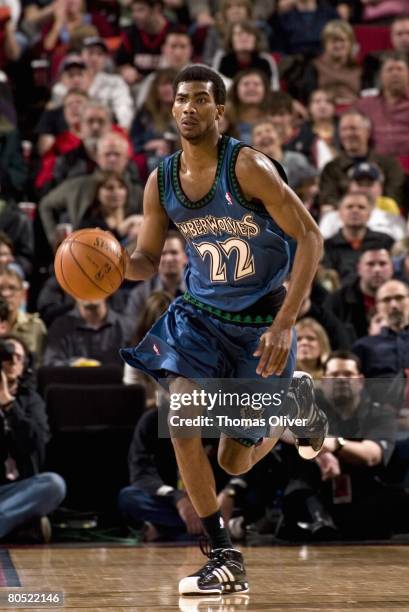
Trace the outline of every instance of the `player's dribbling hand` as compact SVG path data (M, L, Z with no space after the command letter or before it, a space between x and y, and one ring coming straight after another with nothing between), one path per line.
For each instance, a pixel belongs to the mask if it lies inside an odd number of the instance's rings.
M258 348L253 355L260 358L256 371L261 376L265 378L273 374L277 375L281 375L285 367L291 347L292 337L292 326L282 325L275 320L265 333L263 333L260 339Z
M187 530L189 534L194 535L198 535L203 533L203 528L202 523L200 519L192 505L188 497L182 497L176 504L179 515L185 524Z

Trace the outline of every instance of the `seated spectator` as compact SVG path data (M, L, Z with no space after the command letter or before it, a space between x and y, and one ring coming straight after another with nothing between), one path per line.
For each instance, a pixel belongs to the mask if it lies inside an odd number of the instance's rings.
M174 152L174 145L179 139L175 127L172 113L173 99L173 82L177 73L174 69L164 68L156 71L149 88L145 102L140 110L136 115L131 128L131 140L136 153L141 152L145 154L149 172L156 168L161 159Z
M390 32L390 38L393 50L406 56L409 62L409 15L404 14L396 17L391 25ZM363 89L379 87L379 72L381 65L381 61L384 51L379 51L366 54L363 60Z
M63 3L55 2L52 17L52 22L44 26L42 34L42 46L44 50L49 53L55 52L59 46L63 45L67 48L74 43L80 41L89 36L95 33L102 37L109 37L113 35L113 29L102 15L96 12L88 14L85 0L67 0Z
M375 232L368 228L368 223L372 209L372 203L366 193L357 192L344 195L339 206L339 213L342 224L341 229L333 236L324 241L324 254L323 263L324 267L337 270L343 284L352 278L355 272L360 253L369 249L385 249L389 251L393 243L393 239L385 233Z
M50 327L44 357L44 365L61 366L67 366L106 365L120 363L119 348L127 343L130 333L123 316L113 311L107 304L106 300L93 301L77 300L75 308L54 320Z
M64 110L63 106L60 102L57 106L51 105L45 110L41 116L35 131L38 138L37 148L40 156L44 155L53 145L57 136L66 131L68 127L64 115ZM79 54L69 53L63 60L59 68L60 82L68 92L74 90L86 93L88 86L88 80L85 62Z
M409 128L409 68L407 57L398 53L385 54L383 59L380 74L380 92L377 96L373 96L360 99L356 104L356 108L368 117L373 126L372 137L374 150L379 154L401 157L409 157L409 144L407 136Z
M96 159L98 167L93 174L68 179L49 193L40 203L39 210L44 229L51 246L54 246L56 237L57 214L66 213L69 222L74 226L78 225L95 198L96 183L99 176L99 171L114 172L123 176L128 187L128 198L138 212L142 212L142 191L136 167L129 159L129 148L128 141L119 134L112 132L107 134L98 141Z
M40 471L45 459L45 449L50 437L45 404L42 398L33 390L29 380L29 351L24 342L14 336L4 336L1 341L1 357L2 381L0 393L0 502L2 509L0 516L0 541L7 535L10 542L19 536L18 531L24 529L26 537L31 536L30 541L47 542L51 539L51 527L46 515L52 513L64 499L66 492L65 481L56 473ZM24 534L20 531L20 542Z
M133 346L137 346L142 340L153 325L166 311L172 302L172 296L162 291L154 291L147 299L138 318L138 322L134 336L129 343ZM141 371L125 363L123 380L124 384L142 384L145 389L145 403L147 408L151 408L158 407L159 403L157 400L158 396L158 392L162 393L156 382L152 378Z
M393 269L391 257L388 251L384 249L368 249L360 254L357 266L357 277L333 293L327 296L325 304L345 325L345 332L349 334L351 344L359 338L368 334L368 323L370 315L375 307L375 298L376 292L381 285L393 277Z
M26 276L29 276L33 268L34 252L34 242L33 227L29 218L15 205L0 198L0 231L7 235L12 244L12 250L15 261L21 268Z
M9 307L8 326L8 332L14 334L27 344L28 348L36 358L36 362L41 362L46 336L46 329L44 324L37 313L28 313L21 310L25 305L26 297L26 293L22 277L18 272L12 269L9 269L0 271L0 294L7 303Z
M327 23L332 20L337 19L338 15L335 9L331 6L319 3L315 0L293 0L285 5L277 16L273 27L275 36L273 42L276 42L276 50L280 51L288 55L301 54L309 56L317 56L321 50L321 33Z
M79 134L75 146L66 151L62 152L58 157L54 158L54 164L49 182L44 185L43 192L44 195L53 187L61 184L64 180L92 173L97 167L97 146L99 140L113 130L111 112L105 105L97 101L90 100L82 106L81 111Z
M320 170L337 155L339 148L335 115L335 107L332 95L327 90L316 89L310 96L308 108L310 119L302 124L296 138L296 142L293 148L297 151L301 152Z
M162 44L171 25L163 13L163 6L161 0L132 0L131 4L132 16L132 25L121 32L122 42L116 56L116 63L124 80L131 86L141 81L143 77L158 68Z
M404 179L404 174L398 163L391 157L377 153L370 147L371 125L366 115L352 109L342 113L339 124L339 136L343 151L332 161L327 164L323 169L320 182L320 200L322 205L336 208L339 201L347 190L349 181L348 172L357 162L375 163L382 171L384 178L383 195L393 198L400 206L402 200L402 190Z
M374 164L369 164L365 161L349 169L348 175L351 181L348 188L348 193L366 193L371 201L371 212L368 224L369 229L387 234L395 241L400 240L407 235L407 230L405 222L401 216L399 209L396 203L393 199L382 196L383 186L383 176L379 168ZM339 211L330 211L323 215L320 224L320 229L324 238L328 238L335 234L342 226ZM394 210L394 213L388 212L384 209Z
M223 46L223 42L226 36L228 27L233 24L245 21L254 21L255 17L253 13L257 8L257 2L252 2L249 0L221 0L219 10L215 15L215 20L214 25L210 25L207 30L202 55L204 63L211 65L216 54ZM256 23L261 36L266 37L271 31L266 22L259 19ZM268 41L266 40L265 48L268 49Z
M297 322L295 327L297 335L297 360L296 369L304 371L311 375L315 379L321 379L324 370L323 367L330 353L331 349L329 339L324 329L318 322L311 318L302 318Z
M328 415L331 435L339 437L326 437L323 450L314 462L303 462L297 458L285 494L286 520L298 524L305 537L319 539L323 537L356 538L360 539L389 537L394 533L407 529L408 498L406 493L383 484L384 470L393 452L396 430L395 418L392 412L378 402L371 400L363 391L364 383L359 361L353 353L340 351L331 354L325 365L324 376L321 382L322 391L317 397L319 405Z
M376 304L378 312L385 317L387 324L381 330L380 334L376 336L367 336L360 339L354 344L353 351L360 358L364 375L368 378L376 377L381 378L394 377L403 374L404 369L409 367L409 289L407 285L398 280L389 280L379 287L376 294Z
M24 271L22 267L18 264L14 256L13 249L13 244L8 235L1 231L0 232L0 271L7 269L14 269L24 279Z
M317 223L320 215L319 198L319 172L310 166L302 172L299 172L298 177L294 184L293 188L295 192L301 200L305 207L310 213Z
M337 106L349 106L358 99L361 88L361 76L362 70L355 59L356 43L354 32L352 28L346 21L335 20L327 23L322 31L321 38L324 52L314 59L305 59L304 64L304 69L300 75L298 70L284 71L282 75L287 84L289 93L302 102L306 103L312 92L318 88L329 92Z
M85 212L77 229L98 227L104 230L110 231L119 241L126 241L128 225L126 221L129 216L139 213L139 206L129 198L128 186L124 178L120 175L113 172L101 172L96 179L96 183L95 200Z
M153 292L162 291L174 298L184 293L186 289L184 279L184 271L187 261L185 251L185 244L181 234L175 230L169 230L162 252L157 275L148 280L142 282L135 287L130 293L127 305L124 314L133 322L140 317L147 299Z
M234 79L235 76L244 69L254 69L264 73L269 82L272 90L279 90L279 79L277 66L272 56L265 52L267 47L263 46L260 31L256 24L250 21L243 21L230 24L227 30L224 48L219 50L214 57L212 64L213 68L229 79Z
M314 170L310 165L307 159L303 154L292 151L283 151L278 133L271 119L267 116L265 119L261 119L253 126L252 133L252 145L261 152L281 163L286 173L290 187L294 188L299 182L300 177L304 177L309 172L314 174Z
M98 101L109 109L114 116L116 123L126 130L128 130L131 124L133 116L133 102L128 87L124 81L119 75L111 74L106 71L109 60L109 53L107 45L104 39L100 37L89 37L84 40L81 56L86 68L86 72L85 77L87 85L86 92L91 99ZM67 84L62 81L58 81L53 87L52 92L52 100L55 105L60 105L68 90Z
M63 104L63 114L67 129L55 136L53 145L43 154L40 161L40 166L35 181L35 187L40 193L45 194L51 187L53 183L52 179L58 157L78 148L81 142L81 135L83 112L87 103L88 97L86 93L79 90L71 90L66 94Z
M272 92L271 97L271 105L268 114L278 132L284 150L294 150L298 152L302 150L303 144L298 141L299 130L296 125L296 116L295 107L296 103L288 93L279 91L281 92Z
M178 72L188 65L192 61L193 47L189 33L184 29L175 26L167 31L163 45L161 49L161 54L158 66L158 69L169 68ZM137 109L141 108L145 102L152 83L156 75L155 71L146 76L138 86L136 105Z
M227 112L231 122L237 130L240 139L248 145L251 141L251 131L254 124L260 119L268 115L270 108L270 96L269 85L267 80L263 73L253 69L247 69L238 74L234 79L231 87L227 95L227 103L226 101Z

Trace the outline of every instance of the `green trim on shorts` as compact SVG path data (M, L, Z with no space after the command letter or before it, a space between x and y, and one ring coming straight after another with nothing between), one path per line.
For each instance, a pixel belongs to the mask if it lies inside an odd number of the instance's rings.
M207 312L213 316L219 319L232 324L247 325L256 325L265 326L269 325L273 322L274 318L272 315L257 315L253 316L249 314L241 314L241 313L225 311L211 306L200 301L195 298L187 291L183 295L184 300L199 309Z

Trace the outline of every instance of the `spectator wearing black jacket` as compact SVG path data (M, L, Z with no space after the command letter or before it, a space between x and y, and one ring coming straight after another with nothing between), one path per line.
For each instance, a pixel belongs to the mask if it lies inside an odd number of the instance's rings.
M369 316L375 305L375 297L377 289L385 282L391 279L393 275L393 267L391 257L388 251L384 249L369 249L360 254L357 266L357 275L354 280L333 293L328 295L324 303L327 308L342 321L349 335L349 339L351 344L359 338L368 334Z
M3 336L0 349L1 353L0 416L0 506L2 510L0 514L0 539L17 528L30 525L37 536L44 541L51 537L50 527L45 517L57 508L65 496L65 481L56 473L40 473L45 457L45 449L50 437L44 401L30 386L28 378L29 351L21 340L13 336Z
M360 253L367 250L382 249L390 250L394 241L389 235L379 232L374 232L367 227L372 208L372 203L367 194L358 192L345 195L340 203L339 213L343 226L335 235L324 242L324 253L323 266L337 271L343 284L351 279L355 272Z
M0 231L4 232L9 238L13 245L13 254L16 261L22 268L26 276L30 274L32 270L34 254L34 239L32 223L28 217L14 204L9 201L0 199Z

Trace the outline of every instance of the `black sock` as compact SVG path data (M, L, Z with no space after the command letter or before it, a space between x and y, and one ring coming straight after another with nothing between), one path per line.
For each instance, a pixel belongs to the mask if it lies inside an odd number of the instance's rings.
M210 540L212 549L221 548L233 548L233 546L228 531L224 525L224 522L219 511L216 511L215 513L201 519L204 529Z

